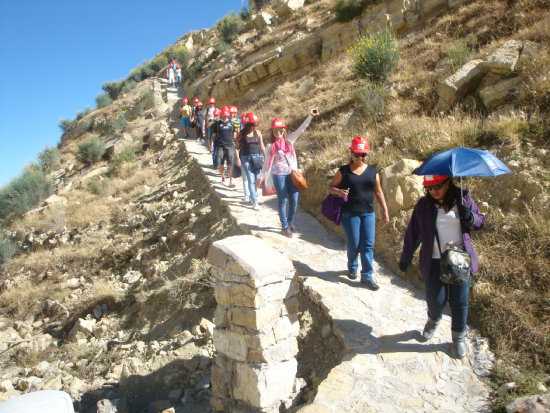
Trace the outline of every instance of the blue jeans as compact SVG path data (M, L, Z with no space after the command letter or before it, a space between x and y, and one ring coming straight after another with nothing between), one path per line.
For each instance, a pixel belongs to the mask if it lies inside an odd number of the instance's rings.
M289 224L293 223L296 214L298 202L298 190L292 182L289 174L285 175L279 175L273 174L272 177L274 186L276 190L278 203L278 212L282 227L287 228ZM286 209L287 203L287 198L290 199L289 205L288 218L287 217Z
M348 271L356 274L358 267L358 253L361 259L361 280L365 281L372 280L373 276L373 261L375 237L375 213L343 211L341 222L343 228L346 235L347 243L347 261Z
M241 163L243 171L243 185L245 185L245 195L250 197L250 201L254 204L258 202L258 197L255 185L256 180L258 180L260 176L261 170L254 172L252 170L252 166L250 162L250 158L256 158L262 156L259 154L255 155L245 155L241 157ZM246 181L244 177L245 177L246 175Z
M214 142L213 147L212 157L213 161L213 167L216 168L218 167L217 160L216 161L217 153L217 146Z
M466 330L466 324L468 312L469 286L470 288L471 276L466 284L458 285L451 285L443 283L439 278L440 270L440 259L432 259L429 279L425 281L427 308L428 306L428 316L434 320L440 320L445 303L448 299L451 310L451 330L457 332L462 332Z

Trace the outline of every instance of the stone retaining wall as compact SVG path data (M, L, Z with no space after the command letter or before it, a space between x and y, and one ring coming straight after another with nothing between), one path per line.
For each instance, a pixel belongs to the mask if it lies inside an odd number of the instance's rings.
M215 315L215 326L213 338L217 353L212 369L212 406L215 411L279 412L281 407L289 408L297 393L300 381L296 379L297 363L295 357L298 352L297 338L299 331L297 295L299 291L292 262L274 250L262 240L253 236L246 235L230 237L213 243L208 254L216 280L215 295L218 305Z

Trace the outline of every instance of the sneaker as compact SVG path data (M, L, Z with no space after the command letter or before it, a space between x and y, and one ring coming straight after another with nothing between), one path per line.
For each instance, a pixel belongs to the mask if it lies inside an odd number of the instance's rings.
M235 188L236 186L236 184L232 183L230 183L229 186L229 188Z
M243 196L241 199L242 202L247 203L250 201L249 197L247 196Z
M259 211L260 209L259 205L260 204L257 203L253 204L253 208L255 211Z
M380 287L372 280L361 280L360 284L370 290L375 291L379 289Z
M293 236L292 232L290 231L288 227L286 227L281 230L281 234L289 238L292 238Z
M354 271L349 271L348 274L348 278L352 280L353 280L357 279L357 273Z
M289 227L288 227L291 232L293 233L297 233L296 227L295 227L293 223L289 223Z

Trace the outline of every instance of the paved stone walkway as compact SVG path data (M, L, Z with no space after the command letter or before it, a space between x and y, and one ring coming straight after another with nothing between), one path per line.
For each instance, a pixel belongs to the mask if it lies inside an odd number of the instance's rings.
M451 340L450 317L445 315L434 337L428 342L423 342L421 334L427 316L424 293L388 270L378 260L374 262L374 278L381 288L375 293L346 278L346 247L338 235L328 230L314 218L299 208L295 222L300 234L291 239L279 234L281 226L278 218L276 196L260 197L260 211L254 211L251 205L240 201L243 194L241 177L235 180L236 189L223 185L218 171L213 169L211 156L205 145L195 140L180 140L202 168L211 185L230 209L231 213L242 230L261 238L274 248L293 261L298 274L302 278L305 291L324 311L333 322L333 331L344 343L345 353L342 363L335 367L320 385L313 403L300 409L300 413L359 412L489 412L489 388L475 372L485 376L492 363L492 354L488 351L487 342L471 329L468 334L469 356L460 361L450 357L449 344Z

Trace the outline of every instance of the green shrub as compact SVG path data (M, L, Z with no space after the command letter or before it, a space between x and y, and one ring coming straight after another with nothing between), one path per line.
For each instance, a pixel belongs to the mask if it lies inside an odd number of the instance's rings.
M65 133L71 132L77 122L73 119L65 119L61 118L58 123L58 125L64 134Z
M241 19L241 20L245 22L250 20L251 16L251 12L247 9L244 7L243 6L239 12L239 16Z
M398 43L392 28L385 28L387 29L365 36L361 36L355 44L348 49L348 53L351 57L356 74L361 77L376 81L384 80L389 72L393 69L397 62L399 57Z
M81 134L90 131L93 127L94 120L90 117L88 117L81 120L77 124L74 130L75 130L76 133Z
M96 136L92 136L92 137L82 142L77 145L78 149L78 154L77 156L80 161L85 164L88 165L98 162L103 158L105 151L104 143Z
M141 100L140 102L143 102L145 106L145 109L149 109L153 107L154 105L154 96L152 90L147 90L142 93Z
M107 195L109 191L111 184L111 179L107 178L99 178L97 179L91 180L87 185L87 190L91 193L95 195Z
M115 133L123 130L127 124L126 112L124 111L119 111L114 114L110 117L108 118L107 123L107 127L110 132Z
M96 105L98 109L103 108L110 105L113 101L113 100L108 93L104 93L99 95L98 95L95 100L96 100Z
M87 115L92 112L92 109L88 107L87 107L82 111L77 111L76 117L75 120L77 121L81 119Z
M53 192L53 186L51 181L40 165L32 164L24 169L21 175L15 178L8 184L0 190L0 219L4 219L8 218L21 216L31 209L35 207Z
M447 56L449 60L454 71L458 70L464 63L466 63L472 54L472 49L477 41L477 37L473 34L463 38L455 40L451 43L447 52Z
M121 90L121 93L127 93L134 89L137 85L137 81L132 79L125 81L123 86Z
M57 147L51 147L45 146L43 150L38 155L38 159L41 166L44 171L49 172L56 169L59 166L61 154Z
M15 243L14 243L7 237L3 234L0 233L0 264L1 264L9 260L17 251L17 247Z
M136 155L141 145L139 144L131 144L123 147L121 151L113 157L113 161L116 165L120 165L128 162L132 162L136 159Z
M237 38L238 35L242 32L244 27L244 23L241 17L232 12L231 14L225 16L221 19L217 21L217 30L221 37L224 42L229 44L230 43Z
M333 10L336 15L336 20L340 22L346 22L351 20L361 14L367 1L365 0L337 0L336 4L333 9Z

